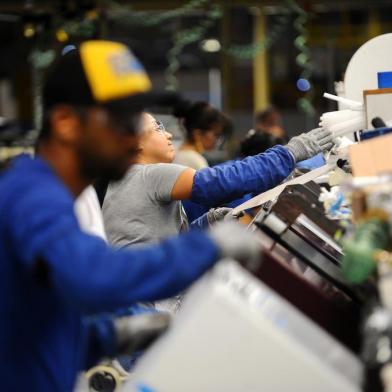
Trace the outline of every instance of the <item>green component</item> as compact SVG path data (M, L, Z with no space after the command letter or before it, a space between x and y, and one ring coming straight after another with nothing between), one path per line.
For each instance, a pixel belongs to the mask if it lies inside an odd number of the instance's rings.
M345 241L343 250L344 254L342 265L342 268L344 275L349 282L359 284L367 280L375 270L376 264L374 258L375 250L382 250L387 248L389 241L389 228L387 222L379 219L372 219L359 225L356 229L352 238Z

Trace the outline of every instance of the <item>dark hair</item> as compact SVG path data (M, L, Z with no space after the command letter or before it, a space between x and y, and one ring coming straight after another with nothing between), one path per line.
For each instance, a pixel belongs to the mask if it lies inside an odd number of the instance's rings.
M264 152L270 148L278 144L282 144L284 139L273 136L269 134L255 132L254 130L250 130L245 138L241 141L240 146L240 155L243 157L256 155L260 153Z
M228 137L230 137L233 133L234 129L232 120L224 113L220 113L221 116L220 121L221 125L222 123L222 135L227 138Z
M254 117L254 120L256 124L267 121L270 116L275 113L277 113L277 109L275 107L271 106L264 110L257 112Z
M199 129L202 133L208 131L216 124L222 124L224 129L228 123L228 119L217 109L205 102L200 101L192 103L189 101L182 101L177 105L173 111L173 115L178 118L182 119L186 134L187 140L193 141L193 130Z

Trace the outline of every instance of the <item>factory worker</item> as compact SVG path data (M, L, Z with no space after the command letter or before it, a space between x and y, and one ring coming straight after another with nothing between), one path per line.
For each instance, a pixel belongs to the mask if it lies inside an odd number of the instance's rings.
M185 140L178 150L173 162L198 170L209 166L207 161L202 153L210 151L216 148L218 141L226 135L232 127L231 122L223 113L206 102L201 101L192 103L188 101L183 101L176 106L173 115L178 118L185 132Z
M257 259L260 251L256 241L237 224L217 226L208 233L197 231L143 249L121 250L108 247L102 239L81 231L74 213L74 199L97 178L120 179L128 168L130 159L139 153L138 123L141 110L150 103L162 103L163 97L150 93L150 82L139 62L124 45L107 41L86 41L76 50L61 57L50 73L44 87L44 125L41 132L36 157L22 156L15 159L9 167L0 173L0 314L0 374L2 391L72 391L76 375L81 369L92 365L103 356L114 356L123 343L117 327L109 317L105 324L105 314L141 301L152 301L172 296L183 290L222 257Z
M292 138L286 146L278 145L261 154L211 168L207 167L199 170L172 163L175 157L175 152L172 142L172 136L150 113L144 113L142 119L142 133L134 164L128 170L122 180L110 183L103 204L103 215L109 242L117 246L124 247L137 244L154 243L165 237L176 234L187 229L188 223L180 200L190 200L207 207L217 207L248 193L260 193L277 185L289 175L298 161L302 161L311 157L332 147L332 138L330 133L319 128ZM211 210L203 219L213 222L222 218L222 210Z

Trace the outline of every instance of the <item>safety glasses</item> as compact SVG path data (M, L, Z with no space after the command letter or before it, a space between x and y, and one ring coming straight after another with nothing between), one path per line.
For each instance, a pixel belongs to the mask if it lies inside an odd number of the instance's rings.
M158 120L155 120L154 131L158 132L164 136L165 136L166 131L164 126L162 122Z

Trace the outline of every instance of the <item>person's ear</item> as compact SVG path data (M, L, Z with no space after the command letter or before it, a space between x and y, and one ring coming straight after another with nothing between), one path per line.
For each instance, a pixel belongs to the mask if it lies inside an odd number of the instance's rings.
M146 134L143 132L138 138L138 147L137 147L139 155L141 153L145 150L146 137Z
M56 139L62 143L67 144L73 144L79 139L82 126L80 118L76 112L71 106L65 105L58 105L52 111L50 120L52 132Z
M144 147L142 143L139 141L137 148L137 153L140 154L144 151Z

